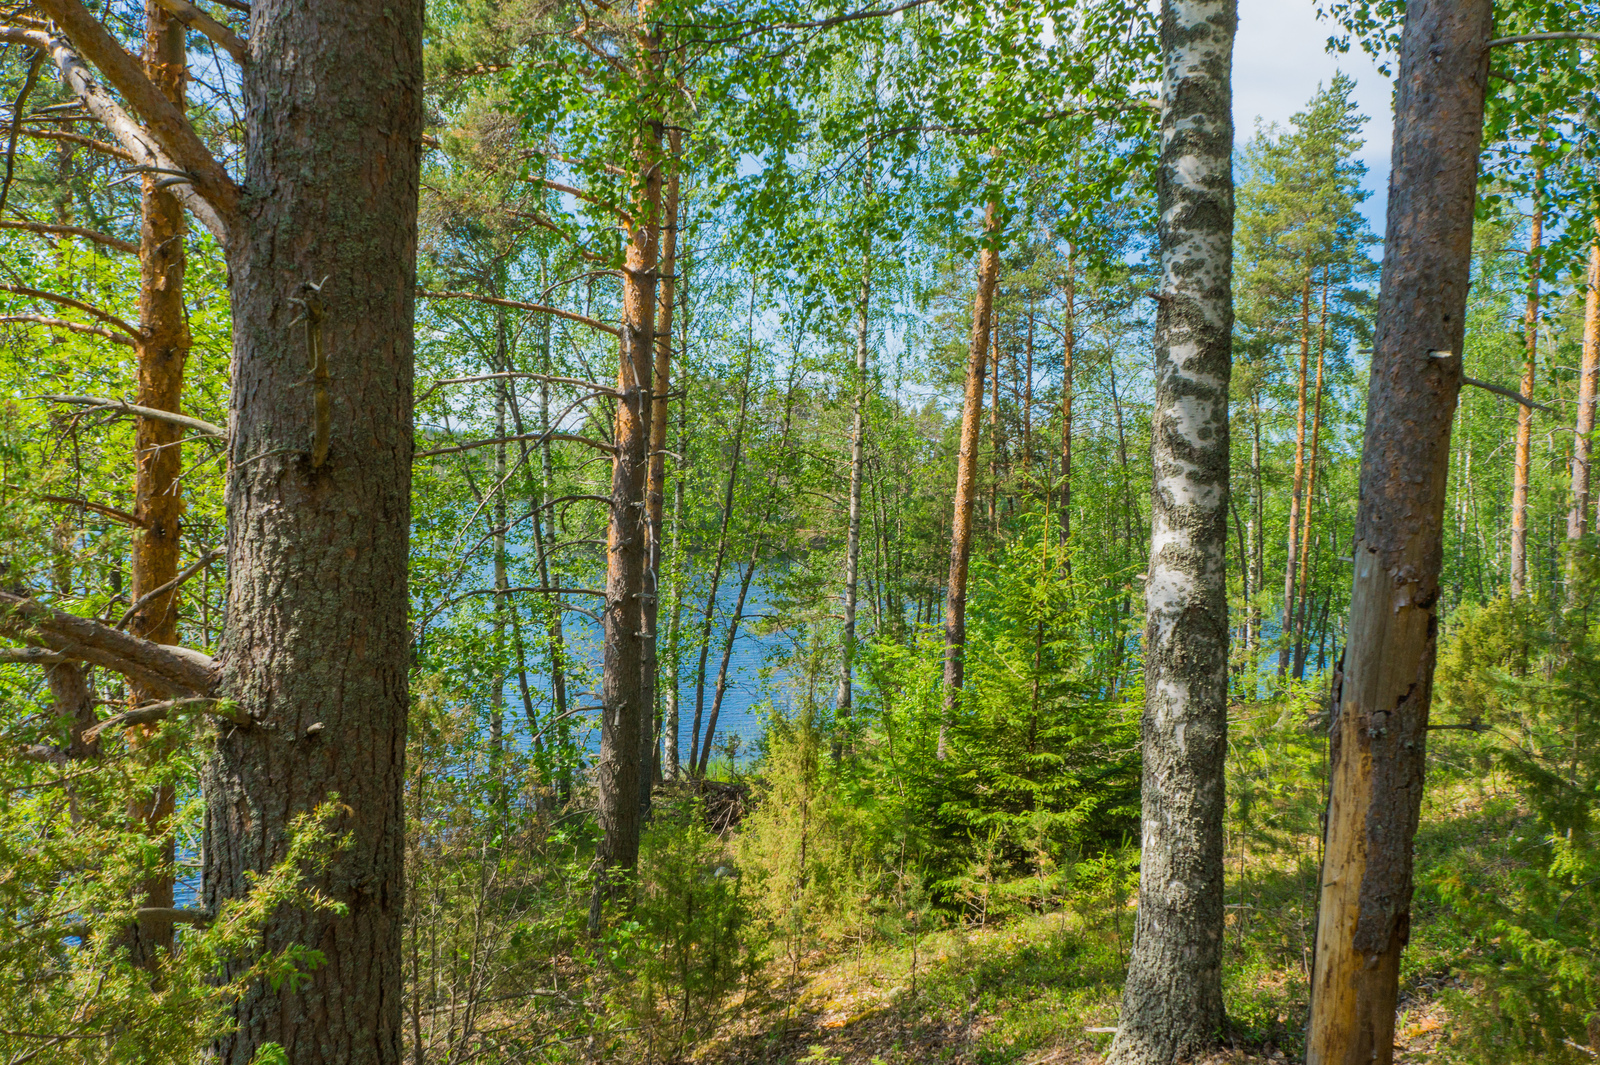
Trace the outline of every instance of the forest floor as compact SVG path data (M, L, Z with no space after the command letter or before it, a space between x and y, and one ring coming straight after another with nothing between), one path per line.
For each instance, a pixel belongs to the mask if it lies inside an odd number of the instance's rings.
M903 941L778 960L776 973L733 1005L731 1023L696 1058L713 1065L1077 1065L1098 1062L1111 1041L1133 920L1132 902L1117 901L1094 908L1015 915L1003 921L938 931ZM1230 859L1226 995L1231 1028L1228 1045L1210 1064L1299 1062L1314 911L1316 838L1290 834L1264 854ZM1431 869L1464 861L1475 865L1512 831L1522 812L1486 793L1480 784L1443 787L1428 797L1418 838L1418 882L1410 944L1405 958L1396 1031L1396 1062L1411 1065L1458 1060L1442 1053L1444 1037L1453 1030L1450 995L1471 990L1456 970L1471 947L1426 886Z

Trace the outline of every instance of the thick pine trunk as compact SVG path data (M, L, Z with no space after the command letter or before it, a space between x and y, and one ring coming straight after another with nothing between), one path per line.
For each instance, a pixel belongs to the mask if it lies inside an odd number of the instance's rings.
M1595 220L1596 242L1591 245L1588 271L1584 331L1575 428L1575 439L1571 469L1571 488L1572 502L1568 517L1567 538L1571 542L1581 539L1588 529L1588 515L1591 499L1591 465L1592 443L1590 436L1595 426L1597 378L1600 374L1600 217Z
M1303 280L1301 318L1301 353L1298 374L1295 461L1289 514L1285 571L1281 642L1279 650L1278 673L1281 678L1287 671L1295 639L1296 601L1299 553L1299 529L1305 473L1307 393L1310 346L1310 317L1311 273L1308 267Z
M841 639L841 671L836 700L836 717L841 724L850 719L853 709L853 670L856 648L858 582L861 545L861 520L864 453L865 415L868 382L867 369L869 350L868 320L871 285L872 258L870 248L863 256L856 322L855 397L852 424L850 477L843 597L843 629ZM834 749L836 758L841 748L836 742Z
M1231 375L1233 186L1231 66L1237 11L1233 0L1163 0L1160 37L1165 60L1162 99L1162 147L1157 178L1160 274L1156 331L1151 545L1146 592L1141 874L1137 923L1118 1029L1108 1060L1119 1065L1174 1062L1197 1056L1219 1039L1223 1021L1222 988L1224 757L1227 731L1228 637L1226 557L1229 480L1229 384Z
M676 127L668 131L667 173L663 189L661 206L660 267L656 310L647 486L646 494L647 557L642 604L642 638L641 697L648 718L640 748L640 809L649 811L651 789L656 773L657 739L655 725L659 663L657 632L661 590L660 580L667 429L669 424L668 396L671 380L672 320L676 286L676 262L680 183L679 168L681 133Z
M979 439L984 395L984 383L993 313L993 299L999 267L1000 205L992 199L987 206L985 221L985 245L979 255L972 328L965 385L952 525L952 538L945 613L944 708L937 743L936 757L942 762L948 755L948 731L959 699L964 677L966 590L972 538L972 519L978 480Z
M279 1042L296 1065L398 1063L401 1051L402 779L408 699L409 628L407 579L412 451L414 267L423 81L421 3L355 0L259 1L252 5L252 60L242 74L248 149L242 226L230 255L234 340L228 508L228 583L221 689L264 727L221 730L206 775L205 895L210 907L248 892L252 876L284 857L290 819L338 796L337 830L349 838L317 885L347 913L285 909L272 916L262 937L268 951L300 943L327 959L305 982L254 986L235 1007L236 1030L218 1042L219 1060L246 1065L265 1042ZM306 378L310 344L320 345L331 373L323 405ZM313 454L317 407L329 410L328 451L320 465Z
M190 338L184 301L186 221L181 203L171 192L158 187L159 174L142 178L140 257L140 326L137 405L180 413ZM182 468L181 429L169 423L143 418L136 420L134 515L145 523L133 540L130 598L133 602L176 578L179 571L183 501L180 478ZM187 59L184 25L153 0L146 5L145 71L157 88L180 109L184 106ZM174 903L172 865L175 845L167 827L175 807L175 792L170 786L160 786L135 800L132 814L158 842L160 869L143 883L145 907L170 909ZM158 596L134 614L129 630L134 634L164 644L178 644L177 591ZM128 947L139 964L152 965L157 951L170 951L173 943L172 922L147 918L138 921ZM129 742L143 747L155 729L130 729ZM155 701L160 696L132 685L135 702Z
M648 530L644 504L649 452L659 231L658 226L662 183L659 127L646 126L635 155L639 188L624 261L612 480L609 511L603 653L601 741L597 770L597 819L603 834L597 854L601 867L595 897L598 902L612 868L631 869L637 862L641 823L640 792L640 754L650 710L643 698L642 606ZM591 909L591 932L598 927L598 909Z
M1510 557L1510 596L1517 599L1525 594L1527 577L1527 543L1529 499L1531 472L1532 408L1519 404L1515 448ZM1539 274L1542 245L1542 209L1540 200L1543 172L1542 166L1536 170L1536 184L1530 228L1530 245L1528 257L1529 285L1524 314L1525 356L1521 385L1521 395L1532 397L1536 384L1540 286Z
M1349 630L1330 746L1330 790L1307 1049L1308 1065L1391 1063L1400 954L1409 934L1413 842L1422 796L1426 729L1436 649L1438 585L1451 430L1458 396L1492 17L1492 0L1411 0L1401 43L1386 240L1362 460Z

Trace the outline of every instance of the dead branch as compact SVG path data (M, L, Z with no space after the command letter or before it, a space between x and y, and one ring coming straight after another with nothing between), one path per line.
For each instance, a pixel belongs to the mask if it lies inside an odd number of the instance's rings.
M634 219L630 214L613 204L608 203L592 194L574 186L537 176L528 176L524 180L548 189L569 195L607 211L629 226L634 225Z
M51 236L78 236L127 254L137 254L139 250L138 245L98 231L73 226L46 224L23 220L0 220L0 229L16 229Z
M135 340L122 334L104 328L41 315L25 314L0 316L0 323L11 322L35 324L53 328L64 329L76 334L98 336L117 344L132 347L136 346Z
M1511 389L1462 375L1462 384L1470 385L1510 399L1531 409L1536 408L1552 414L1557 413L1553 408L1535 401Z
M92 305L70 297L21 285L0 284L0 290L22 296L41 299L81 311L106 323L127 336L130 343L143 335L141 331L119 317Z
M590 390L593 394L617 396L621 395L617 390L585 380L530 372L511 371L463 377L441 379L436 381L413 402L418 406L440 388L448 385L472 383L504 379L531 379L580 387Z
M240 727L250 727L255 723L246 715L224 701L207 697L188 697L149 704L128 710L101 721L83 733L84 742L92 742L102 733L109 730L149 724L164 720L176 714L191 711L213 715Z
M0 648L0 663L19 664L57 665L72 662L70 658L62 654L39 648L27 647L29 648Z
M137 516L107 505L92 502L81 498L53 495L40 495L42 501L79 507L96 512L134 527L148 529L148 523Z
M31 138L58 141L85 147L98 153L131 163L136 161L131 153L123 148L95 138L60 130L49 130L28 128L21 130L21 135Z
M224 554L226 548L216 547L206 552L202 557L171 580L146 593L133 603L115 627L123 630L138 611L161 596L180 586Z
M26 597L0 591L0 634L76 661L80 661L110 669L158 693L172 697L209 696L217 685L216 665L209 655L189 648L159 644L120 631L96 621L72 615Z
M615 454L615 446L575 434L559 432L524 434L469 442L469 443L430 450L416 453L414 459L457 453L497 444L521 442L569 441L583 444L609 454Z
M555 307L464 292L431 292L419 289L416 294L419 299L463 299L532 312L540 312L584 324L592 328L620 337L620 329L584 315Z
M208 422L172 412L131 404L121 400L101 397L48 394L38 397L47 401L110 410L176 425L198 433L203 436L226 439L226 431Z
M1600 42L1600 33L1573 31L1558 31L1526 34L1493 39L1488 42L1488 47L1492 48L1507 45L1551 41L1574 40L1593 42Z

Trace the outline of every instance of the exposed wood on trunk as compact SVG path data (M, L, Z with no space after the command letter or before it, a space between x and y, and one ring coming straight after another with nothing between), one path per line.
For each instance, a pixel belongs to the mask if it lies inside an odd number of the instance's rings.
M1511 598L1520 598L1526 593L1528 517L1531 468L1532 408L1523 403L1519 406L1515 445L1509 589ZM1536 167L1533 212L1530 223L1530 244L1527 259L1529 277L1524 316L1525 357L1521 382L1521 396L1532 398L1536 383L1540 288L1539 276L1542 248L1542 209L1541 200L1544 170L1542 165Z
M1139 901L1134 941L1116 1035L1107 1060L1115 1065L1161 1065L1198 1056L1217 1041L1223 1026L1222 984L1224 763L1228 696L1227 523L1229 492L1229 392L1232 337L1233 141L1231 71L1237 16L1234 0L1163 0L1160 43L1165 59L1161 122L1162 146L1157 175L1159 269L1152 424L1152 523L1146 592L1145 705L1142 721L1142 828Z
M1587 281L1583 342L1575 427L1575 438L1571 468L1571 491L1572 501L1567 524L1567 539L1572 542L1581 539L1589 529L1589 512L1591 508L1591 457L1593 450L1591 435L1595 430L1597 388L1600 377L1600 216L1594 220L1596 241L1591 245ZM1569 604L1573 602L1574 582L1569 571Z
M415 253L423 84L421 3L391 0L311 0L253 6L253 60L242 70L248 198L228 256L234 322L228 487L228 575L220 689L244 712L272 728L219 729L205 773L204 903L209 912L244 894L287 854L291 821L337 796L336 831L350 840L311 885L346 908L343 914L285 906L267 919L260 945L268 953L313 944L328 961L302 981L254 985L233 1009L234 1028L216 1044L218 1061L246 1065L267 1042L278 1043L296 1065L390 1065L401 1060L401 932L404 916L402 792L411 651L408 581L413 423ZM321 283L321 342L330 370L331 430L326 463L313 469L308 449L315 412L305 382L306 338L301 308L289 302L306 283ZM228 979L247 962L225 966Z
M1310 342L1311 271L1308 265L1304 275L1301 297L1301 349L1298 374L1295 453L1295 461L1289 512L1280 643L1278 661L1278 673L1281 678L1287 672L1295 640L1296 599L1298 570L1300 516L1305 478L1305 461L1307 394Z
M180 414L190 339L184 297L186 258L184 209L175 196L161 188L158 174L142 177L140 257L140 334L137 344L138 406ZM181 430L171 422L139 417L135 429L135 515L140 525L133 542L130 597L137 607L129 621L133 634L161 644L178 644L177 590L183 506ZM144 71L167 99L182 111L187 67L185 27L154 0L146 4ZM156 841L159 866L142 884L145 907L172 907L174 841L167 827L175 808L175 789L170 785L161 785L132 801L131 815ZM128 943L134 961L150 969L173 944L172 922L139 920ZM156 759L162 752L150 745L156 730L142 726L128 731L129 745ZM151 700L153 694L132 683L133 705Z
M952 523L952 537L944 625L945 644L943 714L937 741L936 756L941 762L948 756L948 733L958 702L964 679L966 591L972 536L972 518L978 479L979 440L984 394L984 384L993 311L993 300L998 274L1001 232L1000 205L992 199L986 207L984 234L985 244L979 254L973 319L965 384Z
M1422 797L1426 730L1436 648L1443 520L1452 425L1458 398L1492 19L1492 0L1413 0L1407 6L1400 50L1387 226L1361 471L1350 620L1330 745L1330 789L1307 1046L1308 1065L1392 1062L1399 957L1409 934L1413 843Z

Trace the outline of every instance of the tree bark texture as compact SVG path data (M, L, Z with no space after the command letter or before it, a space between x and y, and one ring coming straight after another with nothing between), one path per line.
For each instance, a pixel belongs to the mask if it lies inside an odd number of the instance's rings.
M1409 933L1413 842L1422 796L1425 738L1436 650L1438 589L1451 429L1458 396L1492 17L1491 0L1413 0L1407 6L1400 55L1387 228L1353 549L1354 579L1344 667L1330 739L1330 785L1307 1049L1308 1065L1391 1063L1399 958Z
M1571 488L1572 502L1568 518L1567 537L1570 542L1580 539L1588 529L1588 514L1591 502L1591 457L1593 446L1590 436L1595 426L1597 378L1600 377L1600 218L1595 218L1596 241L1591 245L1588 271L1583 342L1575 427L1575 439L1571 469Z
M1163 0L1160 38L1164 57L1161 153L1157 175L1160 273L1156 334L1151 545L1146 595L1141 874L1137 922L1118 1030L1107 1061L1122 1065L1175 1062L1195 1057L1218 1040L1223 1022L1222 986L1224 760L1227 724L1228 634L1226 557L1229 486L1229 385L1231 376L1233 183L1231 66L1237 15L1234 0Z
M290 819L338 796L337 830L349 838L316 886L349 908L346 915L285 909L271 918L262 937L268 951L300 943L326 958L304 985L256 986L235 1006L236 1029L217 1045L221 1062L246 1065L265 1042L279 1042L296 1065L392 1063L401 1055L402 791L410 639L407 580L413 426L413 307L423 79L421 3L388 0L259 0L252 5L251 60L242 73L247 135L244 225L230 254L234 324L226 625L220 656L222 691L265 727L221 730L203 780L207 796L204 880L208 908L249 891L251 874L267 870L285 855ZM326 462L313 464L316 387L305 382L311 346L323 351L331 376L325 397L331 418Z
M966 375L952 524L952 536L945 616L944 707L935 756L942 762L948 756L948 733L964 680L966 590L972 538L972 519L978 480L979 444L988 349L993 316L993 300L999 266L1000 206L992 199L985 210L985 245L979 255L972 327Z
M601 739L598 766L598 821L603 833L598 852L602 883L611 867L631 869L637 862L641 822L639 773L645 726L651 712L643 697L642 605L648 528L644 503L649 452L660 203L661 199L660 127L648 126L641 134L635 160L639 189L625 255L614 439L616 448L611 486L604 627ZM592 910L591 929L595 928L598 914Z
M172 193L158 186L160 174L142 177L140 256L140 336L137 343L138 406L180 413L190 336L183 296L186 222L182 205ZM130 574L130 602L138 603L147 593L174 580L179 572L183 504L181 484L183 429L148 417L136 420L134 514L144 523L134 537ZM153 0L146 5L145 72L169 101L183 109L187 68L185 27ZM173 907L173 841L167 827L174 810L175 791L164 784L134 801L133 816L157 839L162 869L144 882L145 908ZM130 632L160 644L178 644L177 590L155 597L133 615ZM141 964L151 964L157 951L172 949L173 922L141 917L128 944L133 957ZM128 730L129 743L143 747L156 729L143 727ZM131 685L136 702L154 701L158 695Z
M657 632L660 602L666 444L669 421L668 398L671 376L673 303L676 293L676 260L680 187L679 164L681 133L676 127L668 131L667 169L662 189L659 247L660 264L653 341L654 349L646 504L647 552L642 605L642 636L641 699L650 723L642 731L640 753L640 810L648 812L658 746L653 725L657 698L659 663Z
M1531 473L1532 407L1519 403L1515 448L1510 555L1510 594L1513 599L1522 597L1526 593L1528 518ZM1542 210L1540 200L1543 170L1542 165L1536 169L1536 183L1530 227L1530 242L1528 258L1529 285L1524 314L1525 355L1520 394L1531 398L1536 385L1540 287L1539 274L1542 245Z

